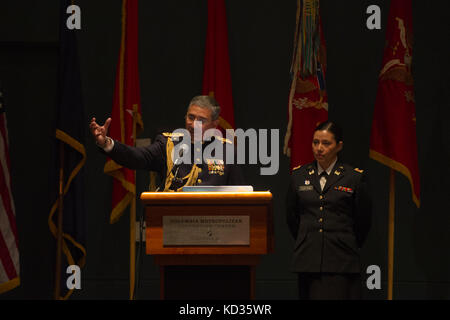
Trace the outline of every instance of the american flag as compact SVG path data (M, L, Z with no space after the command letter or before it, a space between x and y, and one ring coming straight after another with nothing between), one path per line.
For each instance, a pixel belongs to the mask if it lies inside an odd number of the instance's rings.
M19 269L19 261L18 238L16 225L15 210L11 189L10 164L8 145L8 136L5 111L3 103L3 95L0 87L0 196L0 285L0 293L8 291L16 287L20 284Z

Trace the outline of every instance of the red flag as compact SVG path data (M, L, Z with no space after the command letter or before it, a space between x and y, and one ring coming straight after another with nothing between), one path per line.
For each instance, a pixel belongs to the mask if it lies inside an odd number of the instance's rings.
M231 129L235 127L231 80L228 45L228 38L225 3L224 0L208 0L208 20L206 44L202 94L214 97L221 106L221 116L219 119L219 126L223 129Z
M0 90L0 293L8 291L16 287L20 284L19 271L20 273L19 259L18 238L15 215L15 208L11 190L10 165L8 146L8 136L6 118L2 102L2 94Z
M284 153L291 157L290 168L305 164L314 160L311 144L314 131L318 124L328 119L328 102L325 86L326 58L326 49L320 21L319 0L298 0L297 7L297 25L294 40L294 51L291 70L293 75L288 104L288 124L284 144Z
M420 188L417 151L415 105L414 97L413 78L411 72L412 50L412 41L413 37L411 0L391 0L386 36L386 42L381 72L380 72L371 133L370 150L370 157L403 174L409 179L412 191L412 199L418 208L420 204Z
M136 134L142 130L143 126L141 115L140 91L138 67L138 0L123 0L122 15L122 34L118 65L117 70L114 96L112 114L112 119L109 134L112 138L131 146L135 145ZM135 175L133 170L124 168L108 158L104 168L104 172L114 177L113 185L111 223L116 222L120 217L129 204L135 201Z

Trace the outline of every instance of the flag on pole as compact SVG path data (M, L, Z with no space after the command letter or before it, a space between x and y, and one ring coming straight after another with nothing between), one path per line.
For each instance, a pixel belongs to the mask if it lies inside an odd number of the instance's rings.
M221 107L221 115L219 119L219 127L224 130L235 128L230 66L229 57L228 36L226 15L225 0L208 0L208 19L206 43L202 94L214 97Z
M379 76L379 80L372 125L370 145L370 157L395 170L406 176L410 182L413 202L420 207L420 187L417 150L416 127L416 119L413 80L411 72L413 33L411 0L392 0L391 2L386 33L386 42L381 70Z
M321 25L319 0L297 0L297 9L296 27L294 39L294 47L291 68L292 79L288 103L288 121L287 130L284 142L284 153L290 157L290 169L314 161L311 144L314 130L319 123L328 120L328 101L325 84L326 60L326 48Z
M3 94L0 87L0 294L15 288L20 285L20 265L19 258L18 237L16 223L16 218L14 202L11 187L9 147L7 124L3 99Z
M135 146L136 133L139 133L143 128L141 114L140 89L138 67L138 0L123 0L122 9L122 29L121 42L116 74L115 88L113 100L112 117L113 120L109 129L109 136L125 144ZM104 167L104 172L113 177L112 208L110 219L111 224L117 222L125 210L130 204L135 202L135 174L134 170L127 169L116 163L112 160L108 159Z
M122 5L122 30L119 57L117 68L115 88L113 100L112 120L109 131L110 137L127 145L135 146L136 136L143 130L143 124L141 116L140 88L138 66L138 0L123 0ZM104 167L104 172L113 177L112 208L110 219L111 224L117 222L129 205L130 207L130 292L129 296L131 300L134 298L135 276L135 256L136 192L135 171L123 167L112 160L108 159Z
M61 203L63 212L62 229L62 251L66 259L61 264L62 272L62 279L66 279L66 266L71 265L77 265L82 268L85 264L86 252L85 244L86 240L86 223L85 184L84 165L86 160L85 141L86 120L84 116L84 109L82 99L82 93L76 34L76 29L71 30L66 27L66 9L72 2L68 0L61 0L60 19L60 48L58 78L58 97L56 113L56 126L53 153L53 163L51 175L53 183L53 204L50 211L48 222L51 233L57 238L58 229L57 216ZM61 299L68 299L74 290L70 289ZM62 185L60 186L60 171L63 170ZM61 284L61 289L67 289L65 280ZM58 189L62 197L62 202L59 202ZM57 275L61 270L56 270Z

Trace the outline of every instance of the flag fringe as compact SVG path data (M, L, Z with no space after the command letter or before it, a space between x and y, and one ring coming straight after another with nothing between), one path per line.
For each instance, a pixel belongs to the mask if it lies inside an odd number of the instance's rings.
M130 202L135 200L135 193L128 192L116 206L112 209L110 217L110 224L113 224L117 222L123 214L125 210L128 206Z
M82 158L72 171L64 187L63 196L67 194L72 182L75 177L79 172L84 165L86 161L86 154L84 145L83 145L75 139L60 129L56 129L55 137L59 140L65 143L70 146L81 154ZM87 252L84 246L77 242L73 237L66 233L62 232L62 236L68 241L75 247L79 249L82 253L82 256L76 263L65 240L63 239L62 249L65 256L68 264L71 265L77 264L78 266L83 267L85 263L85 260ZM57 198L51 209L48 219L49 228L53 236L56 238L57 234L57 228L53 220L54 215L59 206L59 202ZM68 291L68 293L61 299L67 300L73 292L73 289Z
M411 173L409 169L404 165L378 152L372 149L370 149L369 153L369 157L399 172L405 176L406 176L410 183L411 187L412 199L415 204L419 209L420 207L420 200L419 200L414 192L414 185Z
M19 276L17 277L12 279L4 283L0 284L0 294L4 293L17 287L20 285L20 278Z

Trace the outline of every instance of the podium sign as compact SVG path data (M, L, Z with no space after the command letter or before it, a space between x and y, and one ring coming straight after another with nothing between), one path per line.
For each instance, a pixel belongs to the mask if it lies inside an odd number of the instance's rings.
M249 245L250 241L249 216L163 216L163 246L206 245Z

